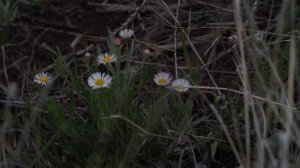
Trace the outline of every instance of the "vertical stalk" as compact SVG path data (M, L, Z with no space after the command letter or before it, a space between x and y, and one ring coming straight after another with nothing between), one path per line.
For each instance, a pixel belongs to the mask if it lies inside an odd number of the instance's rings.
M296 59L296 46L294 32L293 31L290 41L289 62L289 66L288 89L288 105L293 106L294 104L294 90L295 72L295 68L297 60ZM293 122L293 110L289 109L287 113L287 123L286 127L288 135L291 135L292 133L292 127L291 129ZM295 11L295 2L294 0L290 0L291 16L291 29L294 29L294 19Z
M244 34L244 30L243 23L241 16L241 0L235 0L234 3L234 15L236 27L239 40L239 46L241 59L242 69L242 80L244 96L244 102L245 122L245 131L246 135L245 139L246 159L246 165L245 163L246 168L250 168L251 151L250 132L250 115L249 110L250 112L249 105L249 81L247 69L245 54L243 38Z

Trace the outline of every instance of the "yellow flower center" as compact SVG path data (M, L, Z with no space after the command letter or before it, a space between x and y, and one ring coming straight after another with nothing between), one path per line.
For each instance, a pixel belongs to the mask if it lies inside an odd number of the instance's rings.
M185 86L181 85L180 85L176 87L176 90L180 92L183 92L185 90Z
M108 56L107 57L103 57L103 62L106 63L110 63L112 60L112 58Z
M101 79L96 79L95 81L95 85L99 86L103 86L105 84L105 80Z
M129 31L125 31L124 33L124 37L127 38L131 37L130 36Z
M167 84L168 81L165 79L159 79L158 82L160 85L164 85Z
M41 81L39 82L46 83L49 81L49 78L46 76L41 76L39 80Z

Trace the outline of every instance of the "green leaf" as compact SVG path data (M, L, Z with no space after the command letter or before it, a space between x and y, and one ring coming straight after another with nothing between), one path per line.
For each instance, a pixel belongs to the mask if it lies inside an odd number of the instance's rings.
M218 144L218 143L216 140L211 146L211 156L214 161L215 153L216 155L216 151Z

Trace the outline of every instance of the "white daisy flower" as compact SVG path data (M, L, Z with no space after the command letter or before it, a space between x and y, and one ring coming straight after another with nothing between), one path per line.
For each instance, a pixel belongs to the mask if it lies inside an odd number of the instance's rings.
M188 80L184 79L177 79L173 81L171 85L171 89L172 88L178 91L179 92L184 92L188 91L189 87L191 87L191 86Z
M170 74L165 72L161 72L159 73L154 76L154 80L157 85L159 85L163 86L167 85L171 82L171 78L172 79Z
M128 28L125 29L120 31L119 33L120 37L124 38L125 39L130 38L134 33L134 31L130 29L126 29Z
M34 82L38 84L45 85L47 85L53 78L53 77L50 73L46 72L41 72L37 74L36 74L34 78Z
M88 80L87 80L89 87L91 87L93 89L103 88L107 88L111 85L112 81L112 77L109 75L105 73L101 73L97 72L98 73L95 73L89 76Z
M116 56L112 55L114 54L103 53L105 54L101 54L98 56L96 61L100 64L105 64L103 65L108 64L114 62L117 60Z

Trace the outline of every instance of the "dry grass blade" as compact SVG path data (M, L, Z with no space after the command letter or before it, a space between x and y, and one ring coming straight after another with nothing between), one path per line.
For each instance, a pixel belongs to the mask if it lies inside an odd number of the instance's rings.
M175 69L175 73L177 79L178 77L178 71L177 56L177 29L175 29L174 32L174 57L175 61L174 59ZM176 14L175 18L176 16L176 20L174 22L174 27L177 27L177 23L179 11L179 9L181 2L182 1L178 0L177 5Z
M297 108L296 107L292 107L288 105L283 104L279 102L274 101L267 98L265 98L251 94L246 95L246 93L241 91L235 90L234 89L218 87L219 88L214 87L200 86L192 86L188 88L201 89L214 90L227 91L239 94L246 96L252 97L252 98L266 102L270 103L271 104L280 106L286 108L284 109L297 110Z
M292 106L295 104L294 101L294 97L295 89L294 91L295 85L295 76L297 60L296 57L296 40L294 36L292 36L290 40L289 57L289 68L288 72L289 72L287 88L288 101L290 106ZM287 123L286 125L287 133L290 137L293 134L292 131L294 120L294 111L290 110L288 110L287 113ZM290 1L291 14L291 18L292 22L291 25L292 29L294 29L295 23L294 24L295 18L295 6L296 2L293 0ZM297 137L300 133L299 129L296 127L295 126L296 130L294 130L296 133L296 139L300 137ZM294 34L296 33L291 33Z
M241 58L242 72L242 77L243 91L245 92L244 99L244 103L245 123L245 132L246 138L245 142L246 154L246 168L250 168L251 149L250 134L250 115L249 110L250 112L249 106L250 102L249 97L248 98L250 88L249 83L248 70L246 62L244 46L244 35L245 35L242 18L241 17L241 0L235 0L234 3L234 13L237 30L239 47L240 51Z
M214 105L209 102L208 102L210 107L214 113L217 119L221 125L223 130L225 133L226 137L228 140L232 149L237 160L239 164L239 165L243 167L244 163L243 163L239 153L236 147L235 146L235 145L232 138L231 137L227 128L222 118L218 112Z
M144 129L140 126L135 123L129 119L119 115L110 115L112 116L103 117L103 119L119 119L123 120L128 123L135 127L139 130L146 135L155 137L159 138L170 139L175 139L173 138L168 136L162 135L151 133L150 133Z

